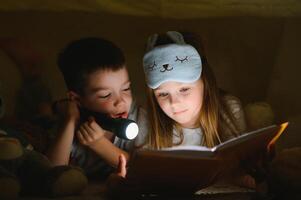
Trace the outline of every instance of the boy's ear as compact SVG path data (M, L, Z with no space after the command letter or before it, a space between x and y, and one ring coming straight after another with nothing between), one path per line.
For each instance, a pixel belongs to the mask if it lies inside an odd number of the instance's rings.
M68 99L70 99L76 101L78 103L80 103L80 94L79 96L76 92L70 91L68 91L67 94Z

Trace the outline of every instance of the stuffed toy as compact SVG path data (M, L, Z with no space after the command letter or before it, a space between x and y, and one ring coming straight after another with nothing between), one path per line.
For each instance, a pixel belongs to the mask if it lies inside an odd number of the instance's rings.
M0 199L17 198L19 195L24 196L62 196L76 194L82 191L87 184L87 179L83 172L80 168L69 166L59 166L53 167L48 159L42 154L34 150L31 144L26 139L26 138L22 132L18 131L11 127L8 127L0 123ZM0 111L4 111L4 106L3 99L0 94Z
M244 108L246 119L247 124L249 129L252 130L259 129L257 128L262 128L266 126L272 125L274 122L274 113L271 107L268 103L264 102L253 102L255 103L250 103L245 106Z

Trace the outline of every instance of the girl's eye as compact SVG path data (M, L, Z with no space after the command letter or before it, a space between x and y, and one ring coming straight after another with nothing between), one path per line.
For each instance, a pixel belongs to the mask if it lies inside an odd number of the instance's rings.
M168 93L160 93L156 96L163 98L163 97L167 97L168 95Z
M97 97L103 99L104 99L109 97L111 94L112 93L110 93L106 95L101 95Z
M180 92L186 92L190 90L190 88L184 88L180 89Z

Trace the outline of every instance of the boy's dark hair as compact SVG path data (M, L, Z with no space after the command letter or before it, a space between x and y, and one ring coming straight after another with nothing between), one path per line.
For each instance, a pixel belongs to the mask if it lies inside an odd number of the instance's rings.
M66 46L60 54L59 52L57 63L61 72L62 72L65 82L69 90L71 90L80 94L84 94L84 89L87 76L92 73L100 69L107 70L107 69L115 71L120 69L124 66L125 62L125 58L123 53L120 48L111 42L105 39L101 38L96 38L93 37L89 38L85 38L77 40L72 42Z

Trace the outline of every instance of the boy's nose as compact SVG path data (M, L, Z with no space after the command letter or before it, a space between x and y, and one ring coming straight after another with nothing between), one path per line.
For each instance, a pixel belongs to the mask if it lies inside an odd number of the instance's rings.
M114 106L117 107L124 103L124 98L122 96L118 96L118 98L117 96L114 102Z

